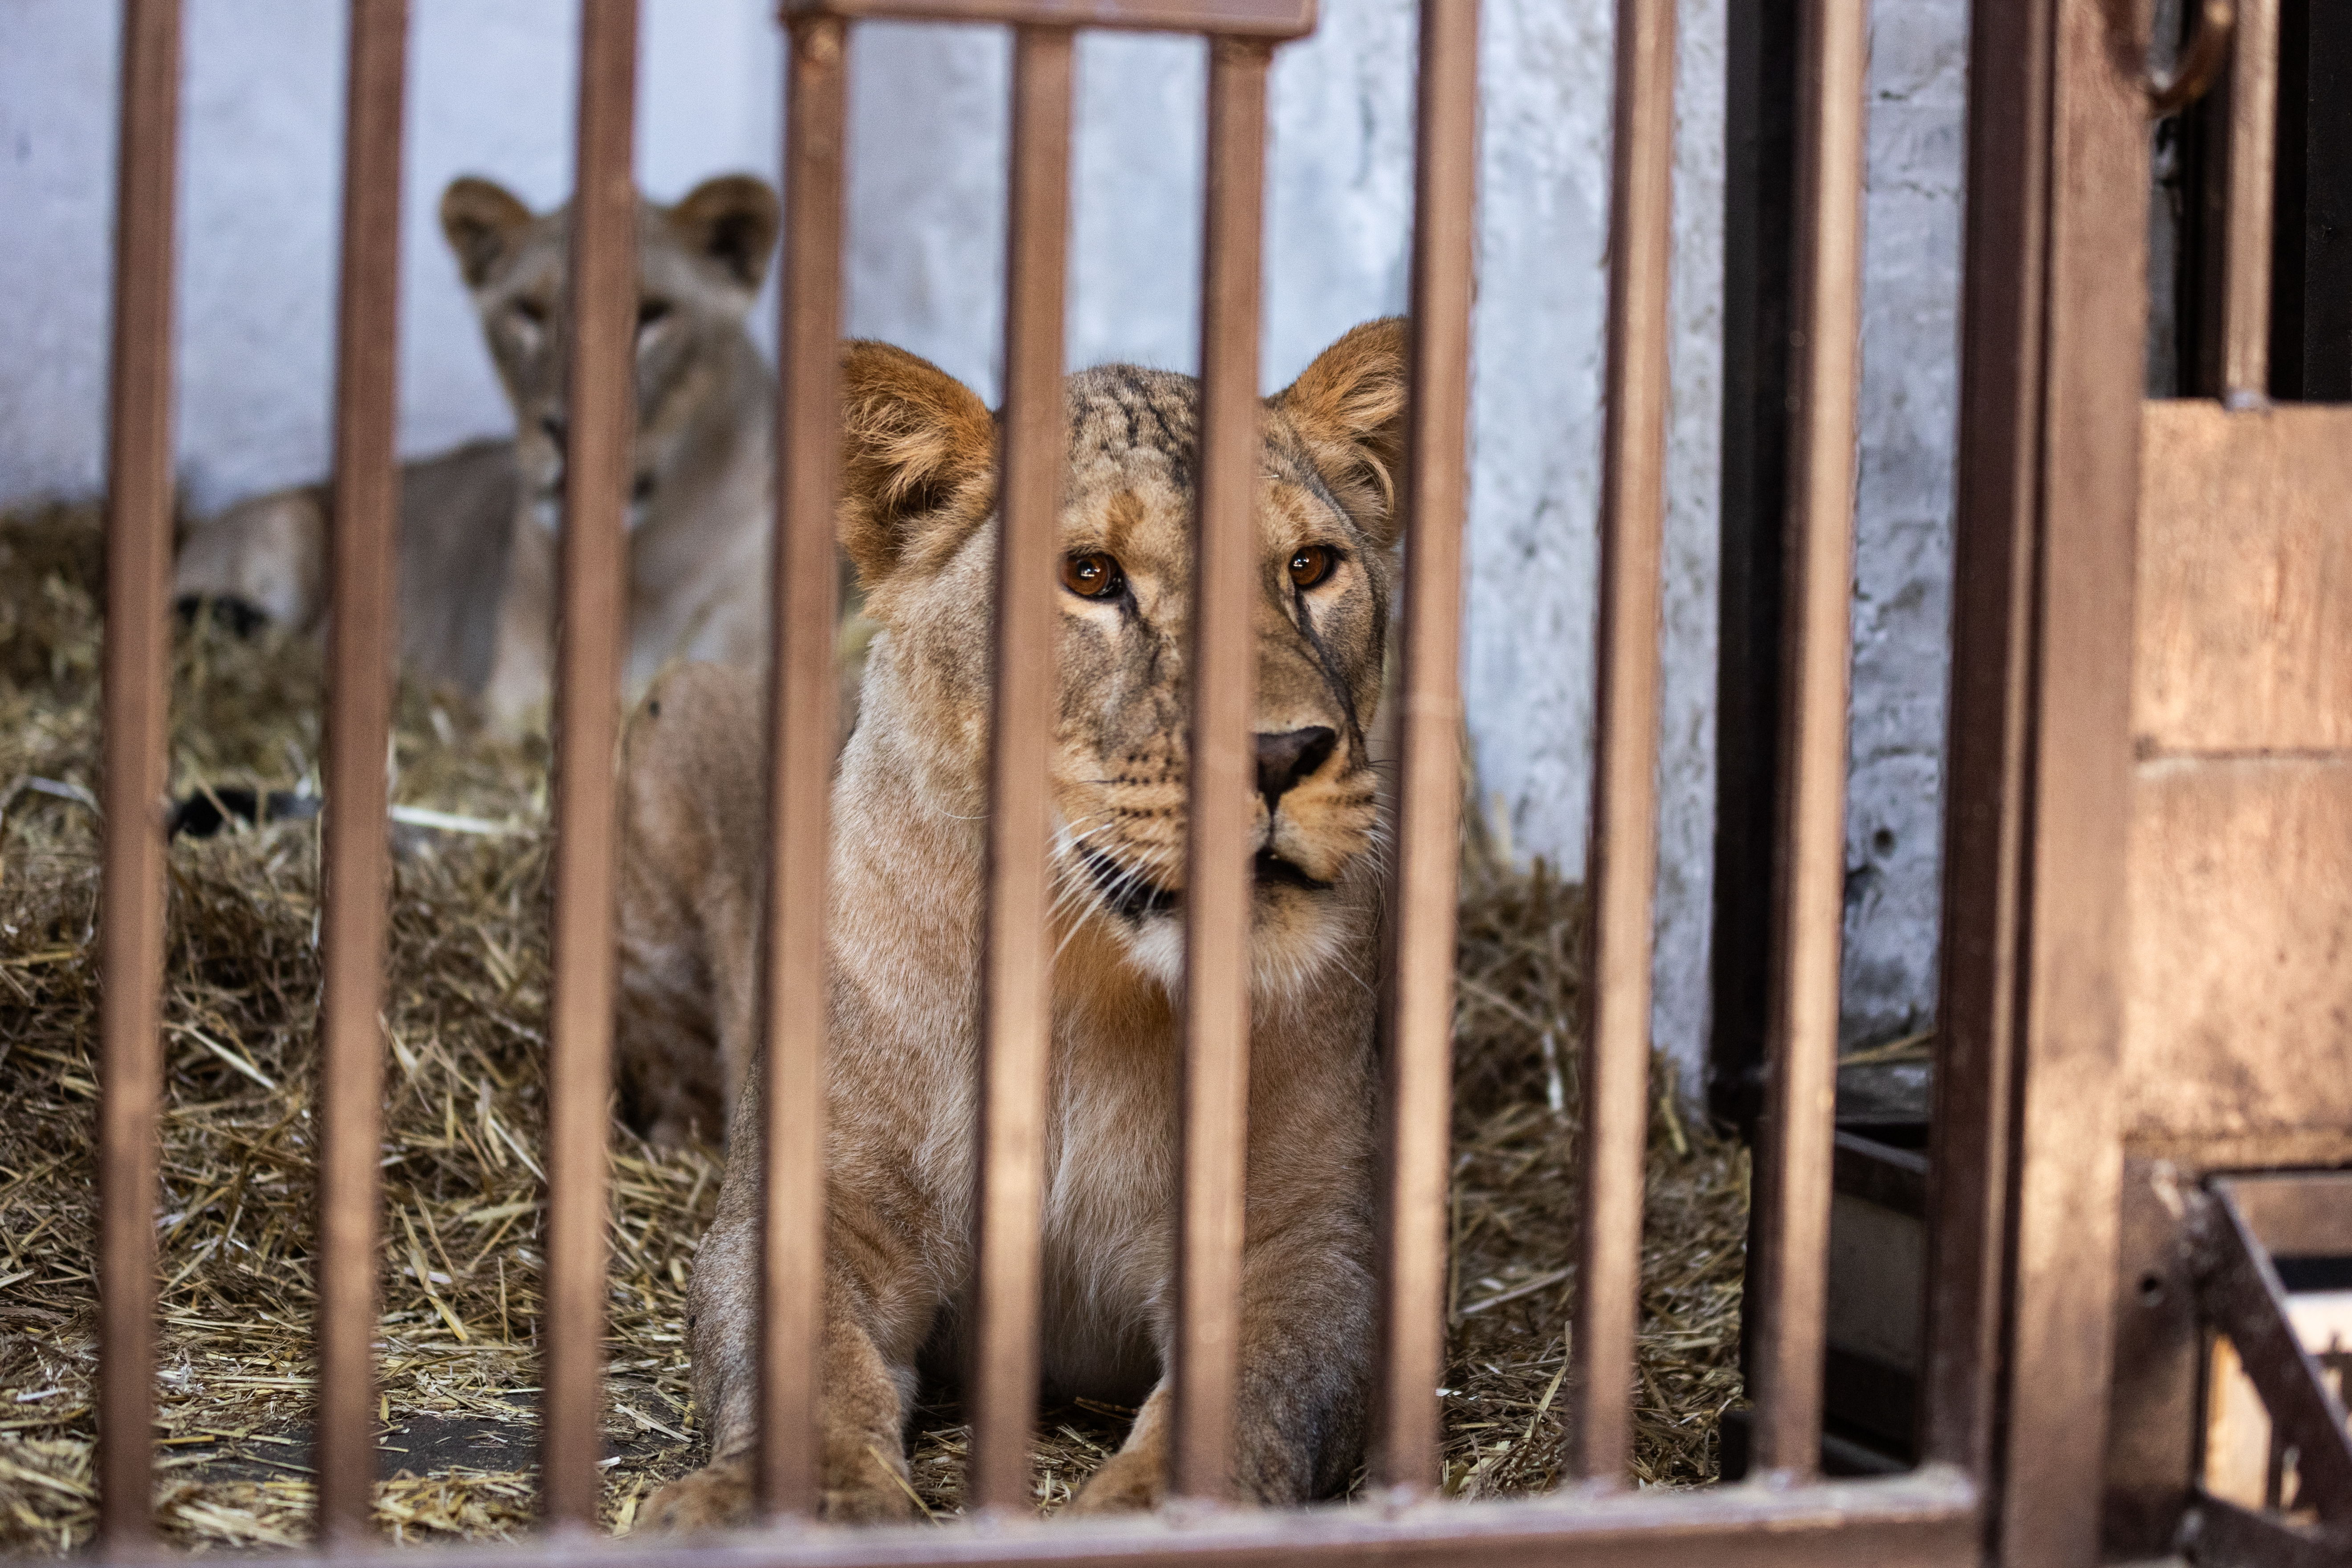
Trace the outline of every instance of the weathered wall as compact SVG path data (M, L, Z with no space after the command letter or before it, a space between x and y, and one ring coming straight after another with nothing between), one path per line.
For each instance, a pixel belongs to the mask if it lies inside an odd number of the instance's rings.
M1517 850L1580 872L1588 799L1612 7L1605 0L1486 0L1471 584L1465 675L1486 807ZM1874 65L1856 717L1850 1030L1885 1033L1929 1006L1952 396L1950 357L1964 0L1880 0ZM183 314L182 471L200 506L317 473L325 461L341 40L338 9L306 0L190 0ZM95 487L100 466L115 37L112 8L70 0L13 0L0 14L0 204L18 219L0 266L0 499ZM905 343L993 395L998 358L1007 46L986 30L868 26L856 44L850 327ZM1661 1044L1695 1064L1705 1026L1719 367L1724 0L1682 0L1657 1026ZM501 424L505 415L430 215L440 186L458 171L490 173L541 204L561 197L569 161L570 0L416 0L404 250L404 450L424 452ZM1404 305L1412 139L1410 0L1328 0L1319 35L1285 53L1275 74L1265 373L1278 385L1349 324ZM1074 363L1118 356L1188 368L1195 356L1202 48L1182 40L1090 37L1083 46L1070 344ZM774 169L779 58L763 0L647 0L640 177L665 197L720 168Z

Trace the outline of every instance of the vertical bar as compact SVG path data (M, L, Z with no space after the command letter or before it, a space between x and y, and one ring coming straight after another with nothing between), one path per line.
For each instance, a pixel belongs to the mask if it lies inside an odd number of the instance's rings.
M1776 955L1767 1102L1769 1162L1763 1184L1763 1286L1751 1361L1758 1395L1758 1468L1790 1479L1811 1478L1818 1465L1839 997L1853 524L1865 21L1864 0L1808 0L1801 28L1797 331L1794 347L1783 761L1787 774L1776 881Z
M375 1469L376 1404L372 1349L378 1308L377 1216L383 1048L380 1020L387 912L386 747L392 708L398 479L395 463L399 224L407 0L352 0L350 26L331 552L331 687L322 921L323 976L320 1084L318 1405L315 1422L320 1535L330 1542L352 1543L368 1534Z
M2130 713L2148 191L2144 92L2135 52L2117 49L2114 11L2063 4L2054 12L2041 450L2038 455L2030 731L2024 776L2026 832L2012 1131L2009 1300L1996 1560L2015 1568L2096 1562L2112 1373L2122 1162L2116 1073L2122 1026L2125 875L2134 776Z
M1025 1510L1030 1500L1030 1458L1038 1379L1039 1247L1051 1033L1046 858L1052 817L1047 773L1053 711L1059 488L1066 446L1063 374L1073 39L1066 28L1023 27L1017 35L1014 64L1003 430L995 607L996 629L988 857L977 1293L974 1342L972 1497L982 1510Z
M1272 47L1260 41L1213 38L1209 89L1198 518L1193 571L1190 811L1186 868L1182 1162L1174 1363L1173 1489L1181 1496L1209 1500L1227 1498L1238 1350L1250 1024L1248 946L1253 892L1247 856L1255 683L1252 614L1259 552L1255 501L1260 471L1259 331L1266 79Z
M614 975L614 848L617 829L613 760L617 730L619 654L625 626L622 511L632 458L636 200L632 170L637 10L635 0L583 0L575 186L567 316L570 347L561 576L547 1168L549 1180L541 1453L545 1510L551 1524L582 1530L593 1526L601 1476L601 1360L606 1274L606 1163Z
M2279 0L2238 0L2228 100L2229 134L2222 297L2223 397L2233 405L2263 404L2268 397L2273 234L2279 86Z
M1727 8L1726 134L1721 470L1717 648L1715 823L1711 885L1707 1090L1709 1114L1753 1145L1761 1105L1770 966L1771 892L1779 760L1784 531L1792 283L1798 0L1750 0Z
M778 515L774 543L769 721L769 847L759 1002L766 1165L762 1185L760 1490L762 1509L774 1515L814 1516L819 1500L815 1440L817 1367L824 1279L824 1055L828 1024L824 931L829 793L837 701L835 648L837 578L835 511L838 488L838 354L847 31L838 17L793 16L787 65L783 269L779 306Z
M136 1552L152 1539L155 1195L161 1061L159 1037L164 917L163 805L169 679L165 590L171 553L173 483L173 347L181 8L176 0L127 0L123 18L110 430L103 693L104 823L101 917L100 1405L98 1469L100 1542L108 1552Z
M1391 1005L1383 1009L1390 1145L1381 1292L1381 1376L1374 1415L1379 1481L1406 1493L1427 1489L1439 1472L1438 1387L1444 1369L1454 930L1459 851L1461 706L1459 678L1463 530L1466 488L1468 377L1475 213L1477 0L1421 0L1409 402L1405 488L1405 578Z
M2025 763L2030 726L2031 631L2044 354L2052 0L1976 7L1972 15L1959 437L1957 484L1939 1018L1931 1121L1931 1217L1923 1456L1961 1468L1988 1488L1992 1479L2003 1304L2025 823Z
M1651 1012L1653 904L1657 847L1655 772L1659 726L1661 586L1675 44L1673 0L1620 0L1617 12L1607 401L1602 504L1595 791L1590 854L1593 910L1592 1002L1582 1061L1585 1114L1571 1415L1574 1474L1590 1484L1622 1486L1631 1458L1631 1398L1638 1313Z

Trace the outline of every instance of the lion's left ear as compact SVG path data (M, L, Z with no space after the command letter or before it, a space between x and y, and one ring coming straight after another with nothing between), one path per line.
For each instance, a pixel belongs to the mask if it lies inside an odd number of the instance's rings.
M1324 351L1292 384L1271 400L1271 407L1287 418L1336 500L1380 547L1394 544L1402 524L1399 504L1405 455L1407 389L1407 330L1403 318L1388 318L1358 325Z
M756 293L763 281L777 238L781 221L779 196L764 181L745 174L717 176L697 186L667 213L667 219L690 250L705 258L747 291Z

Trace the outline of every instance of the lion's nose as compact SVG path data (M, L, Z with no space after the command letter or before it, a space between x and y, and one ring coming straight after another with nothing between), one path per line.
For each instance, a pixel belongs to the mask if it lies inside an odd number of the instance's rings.
M1318 726L1276 733L1260 732L1255 736L1257 785L1271 813L1282 795L1316 772L1329 758L1337 738L1334 730Z

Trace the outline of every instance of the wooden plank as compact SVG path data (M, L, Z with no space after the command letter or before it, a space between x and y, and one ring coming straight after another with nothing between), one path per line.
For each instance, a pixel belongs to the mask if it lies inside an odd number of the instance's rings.
M2307 752L2352 748L2352 406L2293 405L2234 414L2210 401L2153 402L2145 409L2133 728L2143 752Z
M2168 759L2141 764L2133 815L2127 905L2131 911L2131 981L2126 1005L2127 1130L2136 1137L2208 1137L2352 1125L2352 1075L2345 1071L2345 1036L2352 1022L2352 758Z

